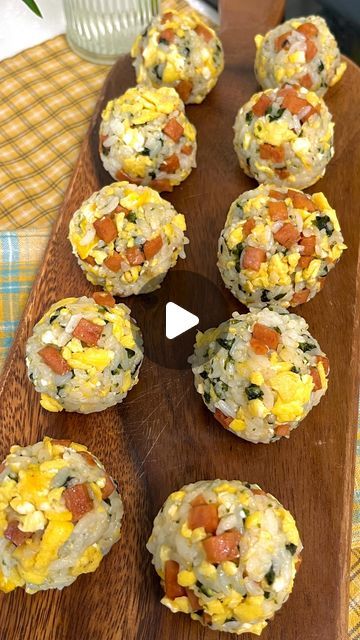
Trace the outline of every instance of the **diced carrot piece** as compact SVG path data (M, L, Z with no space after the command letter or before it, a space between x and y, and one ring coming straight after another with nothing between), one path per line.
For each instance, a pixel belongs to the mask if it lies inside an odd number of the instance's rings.
M215 408L214 416L217 421L225 428L229 428L231 422L234 419L224 414L217 408Z
M162 16L161 23L164 23L168 21L172 20L174 13L170 11L166 11Z
M172 155L165 159L163 163L160 166L160 170L170 174L174 173L178 170L180 166L180 162L178 157L176 154L172 154Z
M287 196L287 192L283 193L275 190L270 189L269 193L269 197L272 198L279 200L285 200Z
M262 342L254 338L251 338L250 343L250 345L254 352L258 355L264 355L268 352L268 347Z
M288 219L288 210L286 205L285 202L281 201L273 202L274 201L269 201L268 205L269 211L269 213L271 220L275 221Z
M299 79L299 83L304 87L308 89L311 89L313 82L311 75L308 73L307 73Z
M256 271L260 270L261 263L266 262L266 254L265 250L256 247L252 247L248 246L244 250L242 254L242 267L245 269L250 269Z
M81 484L77 484L67 488L64 492L63 495L66 507L72 514L73 518L72 517L73 522L77 522L87 513L91 511L93 507L93 503L88 491L87 485L83 483Z
M301 268L302 269L307 268L312 260L312 257L310 256L301 256L298 263Z
M248 218L250 219L247 219L243 227L243 233L246 238L249 234L250 234L252 230L256 225L255 220L252 218Z
M305 54L306 62L310 62L314 58L318 51L316 44L311 40L307 38L306 45L306 52Z
M297 305L305 303L308 299L310 294L309 290L305 288L299 291L294 294L291 300L291 306L297 306Z
M32 533L30 532L22 532L18 527L19 522L13 520L8 523L7 527L4 532L4 537L10 541L16 546L20 546L24 543L27 538L31 537Z
M279 169L280 168L275 168L274 170L278 177L283 180L286 180L289 176L290 175L288 170L283 168Z
M203 545L207 558L208 562L218 564L224 561L232 561L238 559L240 554L239 547L241 536L239 531L235 529L227 531L222 534L217 536L213 536L203 540Z
M115 209L115 213L125 212L124 213L126 217L130 212L130 210L120 205L118 205Z
M195 29L195 32L200 36L207 42L209 42L214 36L214 34L206 26L202 24L198 24Z
M329 372L330 368L329 362L329 359L325 356L318 355L317 357L316 355L316 361L317 363L321 362L324 368L324 369L326 376Z
M108 293L101 291L97 291L92 294L93 299L96 303L102 306L113 307L114 307L116 303L114 297L109 293Z
M270 98L266 94L262 94L261 96L252 108L253 113L257 116L260 117L264 115L265 115L266 110L271 106L272 102Z
M106 475L106 482L104 486L101 491L103 500L106 500L113 492L116 488L115 484L111 477L107 474Z
M276 38L274 44L276 52L278 52L282 49L288 49L290 45L289 46L288 38L291 34L291 31L287 31Z
M104 217L94 222L93 225L96 231L97 236L102 240L107 243L111 242L116 238L118 234L116 225L110 216L104 216Z
M267 143L265 143L260 146L260 156L262 159L269 160L273 161L275 163L279 163L284 161L285 155L285 151L283 145L278 146L274 146Z
M183 135L184 129L182 126L175 118L171 118L166 124L164 128L163 129L164 133L170 137L174 142L178 142L182 135Z
M131 177L123 171L119 170L116 174L116 179L119 181L126 181L137 185L141 185L142 183L142 179L140 178L135 178Z
M170 181L171 180L165 179L156 179L151 181L149 186L150 186L154 189L159 192L169 192L173 191L173 186Z
M186 155L191 155L193 149L192 145L188 144L187 145L183 145L181 148L181 153L185 154Z
M62 356L58 349L51 345L47 345L38 352L42 360L58 375L63 375L70 371L71 369L66 360Z
M270 349L277 349L280 339L279 333L275 330L267 326L260 323L255 323L252 331L252 335L254 339L258 340L264 344Z
M128 248L127 247L125 254L126 254L126 258L129 263L129 264L134 266L143 264L144 260L144 255L142 251L136 246Z
M194 498L191 502L191 505L194 506L204 505L208 504L203 495L201 494L200 494Z
M106 258L103 263L108 269L114 272L118 272L120 269L123 262L127 262L126 258L115 251L114 253Z
M183 102L187 102L191 94L193 88L193 84L188 80L180 80L182 81L178 82L175 88Z
M289 90L283 98L282 105L283 108L287 109L294 115L298 114L303 108L309 106L309 103L304 99L299 97L295 92L290 92Z
M295 208L304 209L311 212L316 211L316 207L309 196L300 192L293 190L289 189L287 193L288 196L292 201Z
M300 239L299 244L302 248L303 246L303 252L302 250L301 256L313 256L315 251L316 240L316 236L312 236L306 237L304 236Z
M304 35L308 38L315 37L318 35L318 30L316 26L312 23L310 22L306 22L302 24L296 29L296 30Z
M92 266L95 266L96 264L96 263L95 259L91 256L88 256L83 260Z
M178 563L172 560L167 560L165 563L165 593L168 598L172 600L178 597L186 595L185 589L177 583L177 578L180 568Z
M295 95L296 95L296 85L292 84L285 84L278 92L278 96L280 97L284 97L288 95L288 94Z
M298 241L300 237L300 233L296 227L291 223L285 223L274 235L275 240L287 248L291 247Z
M60 446L69 447L71 446L72 441L69 439L57 439L51 438L51 444Z
M311 106L311 107L307 113L301 118L302 123L306 122L312 115L316 113L319 114L320 112L320 105L318 105L315 107Z
M202 607L197 596L196 595L190 588L185 588L186 594L190 602L190 605L193 612L194 612L198 611L202 609Z
M204 527L205 531L209 533L215 533L219 523L219 520L217 506L214 504L206 504L204 505L200 505L192 506L189 512L188 519L188 525L191 530L195 529L199 527Z
M89 452L85 451L81 451L77 453L83 458L84 458L89 465L94 467L98 465L97 464L94 458Z
M310 370L310 374L312 378L314 386L314 390L316 391L322 389L322 387L320 375L316 367L312 367Z
M151 260L161 249L163 245L163 241L161 235L159 235L154 238L145 242L143 249L146 261L147 260Z
M283 437L288 437L290 434L290 426L287 424L283 424L276 426L274 430L276 435L276 436Z
M88 346L96 346L101 336L103 327L96 324L84 318L82 318L76 326L72 334L76 338L83 342Z
M159 35L159 41L162 40L164 40L169 43L173 42L174 39L176 35L174 30L170 28L169 28L161 31Z

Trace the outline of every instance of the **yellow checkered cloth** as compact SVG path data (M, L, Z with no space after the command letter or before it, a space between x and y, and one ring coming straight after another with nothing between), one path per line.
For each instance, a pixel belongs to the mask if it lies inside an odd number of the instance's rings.
M1 187L0 210L0 369L11 342L37 269L40 265L51 227L61 203L99 92L109 68L80 60L69 48L63 35L55 38L0 63L1 104L0 109L0 181ZM359 435L354 507L350 605L349 610L349 639L354 640L360 638L360 439Z

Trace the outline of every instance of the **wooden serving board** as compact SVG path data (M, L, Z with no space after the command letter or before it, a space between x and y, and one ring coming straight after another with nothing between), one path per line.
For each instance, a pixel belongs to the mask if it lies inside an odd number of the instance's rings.
M103 462L119 483L125 506L121 539L94 574L80 577L70 588L28 596L20 590L0 597L0 640L219 640L231 637L208 630L181 614L173 615L159 603L162 592L145 547L155 514L170 492L189 482L218 477L256 482L276 496L296 517L304 545L303 561L292 596L263 633L263 640L344 640L347 635L348 588L347 581L350 540L355 436L357 419L359 290L357 284L360 186L358 176L360 161L360 135L358 107L360 88L360 71L350 61L344 79L325 97L336 121L336 153L323 179L312 190L323 190L337 209L348 248L320 295L297 310L308 320L311 331L329 356L332 366L328 393L288 440L268 445L252 445L219 428L194 389L191 370L167 370L145 359L139 382L121 406L94 415L52 414L40 409L39 398L26 376L24 357L25 342L33 326L50 304L62 297L91 293L91 289L72 257L67 232L70 215L91 192L111 181L100 165L97 151L99 114L107 100L118 95L135 82L129 57L124 57L113 67L105 84L39 273L6 365L0 388L0 460L13 443L32 444L47 434L85 443ZM275 26L283 18L284 0L222 0L221 31L227 64L216 88L201 106L191 106L186 111L198 130L198 168L168 199L187 217L189 242L186 261L175 267L200 273L222 288L225 297L224 320L235 309L245 311L222 286L216 265L216 243L230 203L242 192L256 185L240 171L232 143L232 126L238 109L256 89L253 65L255 50L252 36ZM143 326L145 345L148 327Z

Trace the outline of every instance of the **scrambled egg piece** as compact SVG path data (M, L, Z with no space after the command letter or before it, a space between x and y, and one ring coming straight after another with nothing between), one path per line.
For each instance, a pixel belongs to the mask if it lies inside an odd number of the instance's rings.
M288 124L279 120L271 122L261 121L256 122L254 129L254 133L257 139L273 146L279 146L285 142L291 142L297 138L296 133L288 127Z

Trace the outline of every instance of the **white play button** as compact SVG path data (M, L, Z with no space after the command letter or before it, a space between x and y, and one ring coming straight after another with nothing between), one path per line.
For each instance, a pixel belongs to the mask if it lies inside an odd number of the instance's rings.
M166 305L166 337L171 340L184 333L195 326L199 323L199 318L182 307L169 301Z

